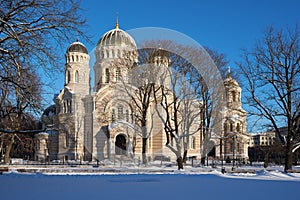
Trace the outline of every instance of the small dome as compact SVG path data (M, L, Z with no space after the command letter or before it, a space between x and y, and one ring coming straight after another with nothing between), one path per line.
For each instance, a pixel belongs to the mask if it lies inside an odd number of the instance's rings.
M231 77L231 71L229 66L228 69L228 70L226 78L224 81L224 85L227 86L238 86L239 88L239 85L237 81Z
M133 48L136 48L136 44L134 40L129 34L122 30L117 27L119 26L116 26L116 28L109 31L104 34L98 42L97 46L98 45L103 46L125 46Z
M237 81L231 77L227 78L224 80L224 85L227 86L238 86L239 88L239 85Z
M54 105L52 105L50 106L44 110L43 115L41 116L46 116L50 117L56 115L56 106Z
M88 54L87 48L80 42L77 40L77 41L71 44L67 49L66 53L73 52L85 53Z
M150 54L149 59L151 60L155 58L156 57L164 58L168 58L169 59L170 57L169 52L163 49L159 48L157 49L156 49Z

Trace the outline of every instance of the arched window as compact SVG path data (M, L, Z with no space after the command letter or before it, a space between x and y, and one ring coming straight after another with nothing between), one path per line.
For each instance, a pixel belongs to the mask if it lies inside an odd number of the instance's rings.
M110 73L108 68L106 68L105 71L105 83L109 83L110 79Z
M65 148L69 146L69 134L67 133L65 133L65 137L64 146Z
M74 62L74 56L72 54L72 62Z
M69 112L72 113L72 100L69 100Z
M79 59L78 55L76 55L76 56L76 60L78 63Z
M234 131L233 130L233 123L230 123L230 132Z
M232 97L234 103L236 100L236 92L234 91L232 93Z
M240 132L240 124L238 122L236 126L236 131L239 132Z
M118 120L124 119L123 118L123 108L120 104L120 106L118 106Z
M195 149L195 137L193 136L191 136L190 141L190 149Z
M66 70L66 83L67 85L70 81L70 71L68 70Z
M116 80L118 83L121 79L121 72L120 67L117 67L116 70Z
M79 73L76 69L75 76L75 82L78 83L79 83Z
M126 122L129 122L129 112L130 111L126 110Z
M67 111L66 102L64 100L63 105L63 113L66 113Z
M227 133L227 125L228 124L224 123L224 133Z
M115 122L115 109L112 109L111 114L111 121L114 122Z

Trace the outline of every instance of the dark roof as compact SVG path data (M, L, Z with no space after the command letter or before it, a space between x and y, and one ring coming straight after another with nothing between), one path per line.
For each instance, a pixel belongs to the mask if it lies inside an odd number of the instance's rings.
M81 42L77 41L73 43L68 47L67 52L67 53L70 52L77 52L84 53L88 54L88 52L86 48Z

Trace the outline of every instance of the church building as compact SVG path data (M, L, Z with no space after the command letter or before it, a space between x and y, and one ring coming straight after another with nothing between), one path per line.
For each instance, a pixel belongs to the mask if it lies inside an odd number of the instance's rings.
M49 160L65 160L98 161L123 157L138 159L142 159L142 149L143 139L134 126L135 122L135 106L125 92L119 89L129 75L131 68L138 67L138 52L135 40L116 23L115 28L105 33L98 42L95 52L96 61L93 65L94 75L94 87L91 88L90 68L89 64L90 58L87 48L79 41L72 43L67 49L65 55L65 84L59 94L54 97L54 104L46 109L42 117L44 128L48 131L36 135L36 145L35 154L36 160L42 161ZM219 140L215 140L215 156L221 158L232 158L236 157L247 159L246 113L241 106L241 89L236 81L231 76L229 72L224 82L227 101L225 118L223 122L224 126ZM148 160L152 160L164 158L173 160L175 156L166 146L166 136L163 123L154 110L154 102L152 102L148 116L148 122L151 122L151 129L146 143ZM188 156L201 157L201 130L200 130L188 139ZM162 71L169 67L169 59L166 54L155 54L153 56Z

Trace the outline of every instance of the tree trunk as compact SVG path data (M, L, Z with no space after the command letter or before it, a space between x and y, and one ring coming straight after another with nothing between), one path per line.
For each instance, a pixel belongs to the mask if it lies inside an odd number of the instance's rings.
M183 160L182 156L179 156L177 159L178 170L183 169Z
M185 150L184 149L183 159L183 163L187 164L186 163L187 159L187 152L189 151Z
M267 168L269 163L269 152L265 152L264 157L264 168Z
M142 138L142 160L143 164L147 164L147 157L146 153L147 147L147 138Z
M203 165L205 165L206 156L202 157L201 158L201 165L205 166Z
M10 162L10 154L12 147L14 143L15 134L14 136L14 133L11 137L9 142L7 146L6 147L5 155L4 159L4 163L6 163L6 164Z
M284 171L287 172L290 170L292 170L293 152L292 154L292 144L289 137L287 137L287 145L285 149L285 166Z

